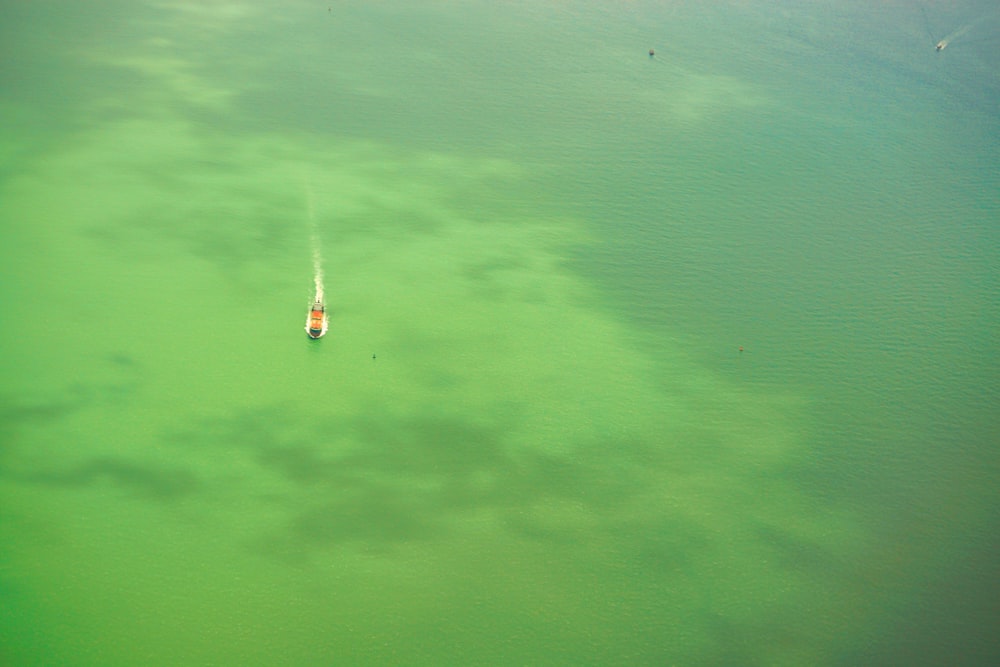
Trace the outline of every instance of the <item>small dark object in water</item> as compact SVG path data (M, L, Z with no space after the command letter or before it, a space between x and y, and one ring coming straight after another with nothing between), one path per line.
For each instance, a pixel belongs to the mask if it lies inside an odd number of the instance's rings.
M649 51L649 57L651 58L655 56L655 52L653 48L650 48Z
M376 356L373 352L372 359L375 360L376 358Z

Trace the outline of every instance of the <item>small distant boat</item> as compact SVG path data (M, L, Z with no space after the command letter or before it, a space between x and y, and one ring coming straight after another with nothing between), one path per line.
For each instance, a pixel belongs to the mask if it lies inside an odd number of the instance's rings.
M321 337L327 332L328 324L324 304L320 301L316 301L312 306L310 310L306 325L306 331L310 338L317 339Z
M946 47L948 43L946 40L941 40L943 41L938 42L935 47L937 51L941 51Z

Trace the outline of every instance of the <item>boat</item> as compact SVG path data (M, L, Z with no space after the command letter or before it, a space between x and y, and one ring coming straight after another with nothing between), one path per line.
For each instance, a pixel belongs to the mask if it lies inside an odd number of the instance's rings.
M312 306L309 313L306 325L306 331L310 338L317 339L323 336L327 331L328 326L327 317L325 311L325 306L322 301L317 300Z

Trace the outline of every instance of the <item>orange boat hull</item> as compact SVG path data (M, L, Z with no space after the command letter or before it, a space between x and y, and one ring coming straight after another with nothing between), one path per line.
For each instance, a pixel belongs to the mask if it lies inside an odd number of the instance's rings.
M311 338L315 339L319 338L325 334L327 324L325 312L325 308L314 306L311 310L307 321L307 325L306 329L307 333Z

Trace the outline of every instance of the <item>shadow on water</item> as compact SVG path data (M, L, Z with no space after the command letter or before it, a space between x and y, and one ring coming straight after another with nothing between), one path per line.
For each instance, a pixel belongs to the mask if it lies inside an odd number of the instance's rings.
M535 504L567 500L598 515L626 501L631 493L628 479L616 479L600 471L592 455L584 454L577 459L553 456L540 451L511 453L508 441L509 425L487 426L450 418L367 414L346 418L327 418L302 430L288 414L276 409L217 421L166 436L172 446L203 451L215 447L224 448L241 458L248 456L264 472L274 474L288 483L289 496L274 497L271 502L283 503L288 517L284 536L273 536L277 543L291 541L321 549L337 543L358 542L385 547L400 543L435 538L448 533L453 519L487 509L502 516L505 529L526 539L566 542L581 538L578 527L534 519L525 509ZM300 493L308 497L307 503L296 500Z
M82 408L87 402L81 397L57 398L49 401L33 402L28 402L13 398L5 395L0 401L0 429L5 430L12 429L31 423L46 423L63 418Z
M111 457L98 457L64 470L39 470L22 473L10 473L5 476L18 482L65 488L88 488L104 483L110 483L114 486L145 498L164 501L177 499L191 494L200 488L199 479L190 471L180 467L161 467L156 465L140 463L123 458Z
M0 453L5 460L0 472L0 479L16 484L40 485L70 489L83 489L106 482L142 497L160 500L169 500L190 494L198 488L197 476L182 467L161 467L154 464L138 462L124 457L97 456L68 466L62 466L52 457L28 459L20 455L30 453L38 454L37 448L27 446L20 436L28 427L36 429L59 425L77 413L94 405L116 400L121 392L117 385L95 387L79 386L68 391L66 397L39 402L21 402L7 398L0 402ZM125 355L112 355L111 362L128 367L135 363Z
M368 412L357 415L303 418L280 406L208 420L163 435L163 442L183 460L202 456L234 462L226 471L206 472L199 482L179 470L165 470L155 479L151 471L111 467L104 461L77 471L63 481L96 482L100 473L126 485L146 481L163 496L203 492L243 505L249 498L266 506L268 515L282 517L246 543L249 550L279 561L298 562L340 546L388 553L406 545L461 537L471 521L490 516L491 529L521 543L588 550L598 541L613 545L619 568L649 568L649 572L683 572L698 567L699 554L714 548L714 538L694 516L665 507L635 514L650 492L650 477L671 481L672 455L663 443L612 438L572 443L561 454L516 443L519 428L516 416L496 424L483 424L451 416L419 416ZM791 561L803 553L811 556L798 570L823 565L822 545L770 523L754 537L781 545L775 554ZM244 471L238 476L229 475L229 469Z
M58 422L83 409L92 402L92 392L86 387L76 386L62 395L36 401L30 401L8 395L0 396L0 455L12 451L17 443L17 435L21 430L30 426L41 426Z

